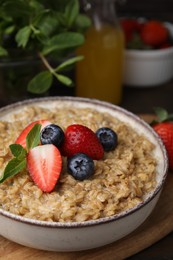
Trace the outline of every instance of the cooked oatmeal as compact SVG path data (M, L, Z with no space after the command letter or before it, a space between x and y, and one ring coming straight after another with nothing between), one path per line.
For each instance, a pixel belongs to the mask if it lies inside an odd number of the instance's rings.
M12 121L0 121L0 167L2 172L5 165L12 157L9 149L9 145L14 143L20 132L31 122L40 119L46 119L58 125L64 130L69 125L75 123L86 125L94 131L101 127L108 127L113 129L118 135L118 146L113 152L105 152L103 160L95 161L95 173L91 178L83 181L78 181L66 172L66 158L63 158L63 168L54 192L48 193L43 192L34 184L26 170L0 184L0 207L10 212L30 218L47 221L72 222L77 221L86 221L114 215L135 206L143 200L144 195L153 189L156 184L155 176L156 162L152 153L154 149L154 145L143 136L136 133L129 125L125 124L107 113L99 112L91 108L83 108L77 109L69 108L51 108L51 110L39 107L35 107L29 106L22 111L15 114Z

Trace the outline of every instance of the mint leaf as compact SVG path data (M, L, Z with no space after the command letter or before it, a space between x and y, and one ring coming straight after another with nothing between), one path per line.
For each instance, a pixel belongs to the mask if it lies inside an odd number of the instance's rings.
M27 155L27 151L19 144L12 144L9 146L12 153L15 157L16 158L11 159L6 166L2 176L0 176L0 183L13 176L20 172L22 170L26 168L27 164L26 155ZM33 128L31 129L26 138L27 150L31 149L38 145L40 141L40 136L41 124L35 124Z
M76 56L78 57L74 57L72 58L67 60L59 65L55 70L57 72L64 69L69 66L70 66L79 61L83 60L84 57L82 56Z
M76 0L70 0L66 6L65 11L65 15L68 27L71 27L75 21L79 12L79 2Z
M54 33L59 25L59 22L56 16L57 15L55 15L51 13L52 14L43 14L42 16L36 24L37 28L39 28L40 32L47 37L51 37L49 36Z
M13 159L9 161L9 162L5 168L4 172L0 179L0 183L1 183L6 180L6 179L11 177L15 175L25 168L26 168L26 159L22 159L14 158Z
M91 26L92 23L90 18L86 15L82 14L79 14L77 18L75 23L77 27L81 28L78 30L83 31L84 31L90 26Z
M1 8L3 8L6 13L10 16L15 18L20 17L25 18L31 15L32 13L32 8L29 6L28 1L21 1L7 0L9 1L4 1L4 4L1 3ZM21 20L20 21L21 23Z
M27 153L25 149L19 144L12 144L9 146L12 153L12 154L20 160L20 159L24 159L25 158Z
M71 32L63 32L65 33L60 33L60 34L53 37L49 40L47 44L44 48L42 52L43 55L47 55L52 52L56 50L64 50L70 48L77 47L83 44L84 42L84 36L79 33Z
M17 43L20 48L20 46L24 48L25 48L27 44L32 31L30 26L26 26L24 27L18 31L17 35L16 33L16 38L15 38Z
M8 53L6 49L1 46L0 47L0 56L8 56Z
M53 79L53 78L52 74L48 71L44 71L40 73L35 76L29 83L27 89L30 92L36 94L40 94L46 92L51 86Z
M40 136L41 126L40 124L35 124L33 128L31 129L26 138L27 151L28 150L29 150L35 147L39 144L40 140Z
M66 76L59 74L57 74L55 75L58 80L62 83L67 86L72 86L73 83L71 79Z
M14 25L10 25L10 26L5 28L4 31L4 33L8 35L8 34L12 34L14 32L15 28L15 26Z

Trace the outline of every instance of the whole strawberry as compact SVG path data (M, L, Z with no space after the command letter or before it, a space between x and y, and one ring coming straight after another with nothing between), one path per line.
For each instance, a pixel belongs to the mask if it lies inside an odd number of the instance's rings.
M104 152L103 148L98 138L94 132L92 130L85 126L77 124L73 124L73 125L68 126L65 132L65 138L63 143L60 149L63 156L65 156L70 157L78 153L83 153L87 155L93 159L94 160L98 160L103 158Z
M155 111L158 118L158 121L154 121L153 120L152 125L154 129L158 134L161 138L164 144L168 154L169 162L169 168L173 170L173 115L169 115L166 110L165 110L161 108L155 108Z
M154 20L152 20L147 22L146 22L142 29L140 34L142 39L144 43L156 47L154 46L158 46L164 43L168 38L168 31L167 29L162 22Z

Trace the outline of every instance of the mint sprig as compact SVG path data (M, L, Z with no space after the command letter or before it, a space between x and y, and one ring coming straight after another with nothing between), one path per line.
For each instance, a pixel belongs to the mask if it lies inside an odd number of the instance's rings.
M13 155L15 157L19 159L22 159L26 157L27 151L19 144L12 144L8 147L10 148L11 152Z
M11 144L9 147L11 152L14 157L14 158L9 161L5 168L3 173L0 178L0 183L4 182L7 179L14 176L23 170L26 169L27 163L27 159L26 159L28 151L38 145L40 141L40 135L41 125L39 124L35 124L33 128L31 129L26 138L27 150L23 148L20 144Z
M3 175L1 176L0 183L4 182L6 179L12 177L21 171L25 168L26 168L26 157L25 159L13 158L13 159L9 161L9 162L5 168Z
M63 61L69 61L72 54L76 53L76 49L82 45L85 41L84 31L91 25L91 19L86 15L81 12L79 0L64 0L52 1L28 0L30 1L22 0L1 0L0 5L0 57L11 56L11 52L8 50L15 49L24 52L30 57L30 53L34 53L34 57L36 56L40 61L43 66L42 66L45 73L39 73L34 76L27 86L27 90L32 93L41 94L46 92L51 86L54 79L68 86L72 86L72 79L66 76L66 71L68 67ZM73 60L73 68L75 63L79 61L80 57L75 56ZM61 75L56 69L57 62L61 68ZM47 80L45 82L44 80L46 76Z

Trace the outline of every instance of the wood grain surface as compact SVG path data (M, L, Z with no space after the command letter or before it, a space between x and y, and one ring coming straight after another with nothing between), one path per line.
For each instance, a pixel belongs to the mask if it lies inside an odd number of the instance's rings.
M158 241L172 231L173 231L173 173L169 172L169 173L160 198L153 212L143 225L142 225L135 231L131 234L124 238L116 242L106 246L99 248L91 250L78 252L51 252L29 248L19 245L4 238L0 236L0 259L4 259L6 260L11 259L15 260L16 259L20 260L29 259L37 259L44 260L49 259L72 260L98 260L107 259L105 260L123 259L133 255L133 254L137 253ZM145 116L144 119L148 121L152 117Z

